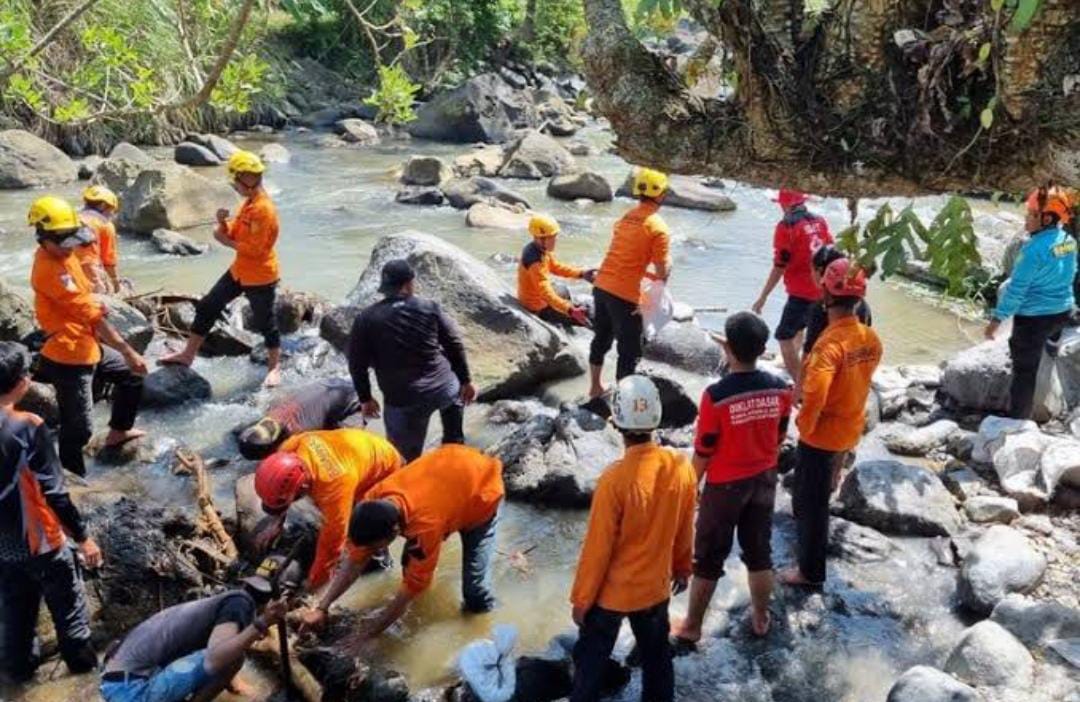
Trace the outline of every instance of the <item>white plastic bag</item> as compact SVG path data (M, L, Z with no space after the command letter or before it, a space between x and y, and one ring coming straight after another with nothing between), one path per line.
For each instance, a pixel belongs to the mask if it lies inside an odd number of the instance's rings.
M660 329L673 319L675 304L663 281L645 278L642 282L640 303L645 339L652 339Z
M472 642L465 647L458 656L457 667L461 676L481 702L508 702L514 695L516 683L514 649L519 634L514 626L503 624L492 628L492 638Z

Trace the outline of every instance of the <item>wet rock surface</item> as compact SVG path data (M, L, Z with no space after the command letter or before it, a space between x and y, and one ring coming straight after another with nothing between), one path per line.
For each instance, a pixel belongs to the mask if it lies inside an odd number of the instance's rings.
M981 687L1011 687L1021 690L1030 689L1034 679L1034 663L1031 655L1021 642L1001 626L991 621L983 621L973 626L965 633L945 662L944 670L970 684Z
M944 365L941 388L946 398L956 407L995 413L1002 413L1007 409L1011 367L1007 341L988 341L960 352Z
M534 180L576 172L578 167L574 158L560 143L548 136L535 132L528 132L508 147L505 160L499 171L499 175L506 178L514 178Z
M836 512L846 519L893 534L928 536L947 536L959 531L960 522L951 496L937 476L928 470L896 461L869 461L858 464L846 477L840 489Z
M1046 559L1033 548L1029 540L1017 530L1001 525L993 525L978 538L965 558L960 574L958 591L962 603L971 610L985 615L991 613L995 605L1011 593L1025 593L1030 591L1038 584L1047 566Z
M236 198L230 187L221 179L213 179L205 177L184 166L167 164L150 166L141 171L130 188L120 194L121 206L118 222L121 227L140 233L148 234L159 228L179 230L199 225L212 223L217 208L235 209Z
M899 424L889 427L889 431L881 434L886 447L891 452L900 456L919 457L925 456L936 450L944 448L950 438L958 429L957 423L951 420L944 419L922 427L915 427Z
M602 175L592 172L584 172L580 173L555 176L549 181L546 192L549 197L561 200L568 200L587 199L596 202L610 202L614 197L611 185Z
M697 178L673 174L669 176L669 188L664 200L664 206L715 212L721 212L732 211L736 209L736 204L731 198L716 189L706 186ZM633 176L632 171L615 194L620 197L631 197Z
M959 681L949 674L928 666L915 666L904 673L896 682L890 690L886 702L982 702L983 698L975 689Z
M78 167L64 152L30 132L12 129L0 131L0 189L19 189L52 186L72 182L78 178Z
M152 241L159 251L167 255L184 256L200 255L208 249L208 245L197 242L179 233L166 229L155 229L151 235Z
M212 391L210 382L189 367L172 365L158 368L145 377L143 384L142 406L148 408L162 408L175 406L192 401L211 399Z
M174 159L178 164L197 167L214 166L221 164L221 160L216 154L206 147L190 142L183 142L174 147Z
M0 341L20 341L24 337L34 331L36 325L33 308L29 300L2 280L0 280Z
M420 186L437 186L450 177L450 169L440 158L429 156L414 156L408 159L402 168L401 182L407 185Z
M644 357L650 360L668 364L689 371L709 375L715 374L723 358L722 350L716 342L711 339L701 327L691 322L673 322L666 325L652 338L647 341L644 348Z
M155 331L154 326L146 316L132 305L116 297L99 296L108 309L108 321L131 346L141 353L146 350L153 338Z
M485 177L476 176L465 178L454 178L442 184L440 188L448 203L456 209L467 209L478 203L486 203L491 204L498 202L508 205L515 206L519 205L527 210L531 207L528 202L523 196L499 183Z

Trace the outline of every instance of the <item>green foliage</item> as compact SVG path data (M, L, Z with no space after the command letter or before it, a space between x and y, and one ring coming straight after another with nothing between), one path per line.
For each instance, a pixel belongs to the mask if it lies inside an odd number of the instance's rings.
M253 97L263 92L264 81L270 66L256 54L250 53L242 56L235 56L226 67L211 94L210 104L227 112L244 113L251 109Z
M1041 0L1006 0L1005 5L1010 8L1014 8L1014 12L1010 24L1010 30L1017 33L1024 31L1030 26L1041 5Z
M537 0L537 10L534 28L534 37L531 48L536 56L556 63L568 63L576 66L580 61L580 47L587 33L582 0Z
M417 119L413 107L416 93L420 90L421 86L413 82L400 64L379 67L379 86L364 102L378 109L377 121L398 125L407 123Z

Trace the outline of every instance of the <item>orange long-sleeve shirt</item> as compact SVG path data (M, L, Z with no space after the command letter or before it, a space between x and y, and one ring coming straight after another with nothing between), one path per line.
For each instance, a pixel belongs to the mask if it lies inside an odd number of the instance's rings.
M236 216L228 225L229 236L235 243L235 259L230 269L233 277L243 286L267 285L278 281L280 276L278 257L274 248L279 234L279 221L275 206L266 192L262 188L242 204Z
M534 241L530 243L524 248L518 270L518 298L523 307L535 314L548 307L567 315L573 304L557 293L551 283L551 275L572 279L579 279L584 274L582 270L559 262L552 253L546 251Z
M610 294L637 305L641 295L641 284L649 265L670 265L670 237L668 227L657 213L660 205L653 200L644 200L615 223L612 240L607 253L599 269L594 285Z
M413 595L421 593L432 584L443 541L451 534L479 527L494 517L504 496L501 461L470 447L450 444L430 451L376 485L363 496L364 500L390 500L401 510L404 526L403 535L406 539L402 589ZM372 555L371 549L350 545L350 557L357 563Z
M587 610L595 604L608 610L627 613L654 606L670 597L673 576L689 577L692 567L693 522L697 496L697 479L689 460L682 454L650 443L628 447L624 457L610 466L599 479L593 499L588 526L571 595L572 605Z
M315 589L326 583L334 571L346 540L353 504L373 487L403 466L403 460L395 448L385 439L362 429L338 429L339 430L305 432L291 437L280 446L279 450L296 453L307 468L312 480L309 496L322 514L322 521L314 560L308 575L309 589Z
M91 258L102 266L115 267L118 261L117 235L114 223L96 210L86 209L79 212L80 219L84 225L94 232L96 241L92 244L76 249L76 254L84 264Z
M813 447L828 451L849 451L857 445L865 426L865 405L871 386L872 376L882 357L883 351L882 343L873 329L860 323L856 316L852 316L829 323L804 361L802 385L803 400L796 421L801 441Z
M93 297L91 285L74 253L58 260L40 247L35 254L31 275L31 285L35 293L35 315L47 338L41 354L58 363L73 365L93 365L98 363L102 354L93 328L106 315L105 307Z

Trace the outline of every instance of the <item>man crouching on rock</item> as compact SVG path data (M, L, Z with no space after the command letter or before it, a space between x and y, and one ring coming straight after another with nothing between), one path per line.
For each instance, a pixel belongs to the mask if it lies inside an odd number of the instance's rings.
M349 557L337 571L317 607L304 613L303 630L320 628L325 622L330 605L340 597L358 577L369 559L400 536L406 539L402 560L404 569L402 587L376 618L359 633L358 642L362 643L380 634L403 615L411 602L432 584L443 542L450 533L458 532L462 543L462 567L463 609L471 614L493 610L495 603L492 585L498 514L504 495L501 461L473 448L461 445L445 445L428 453L375 485L354 508L349 527Z
M99 688L104 702L180 702L188 699L198 702L213 700L226 689L244 695L247 687L237 676L244 663L246 652L284 618L288 608L284 600L269 600L271 589L265 577L255 576L243 580L243 588L167 608L135 627L107 657Z

